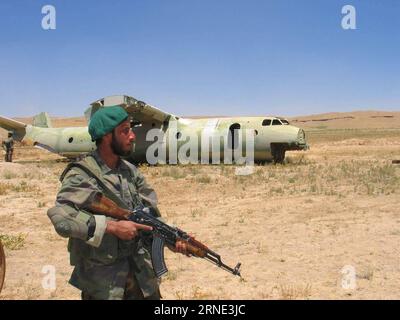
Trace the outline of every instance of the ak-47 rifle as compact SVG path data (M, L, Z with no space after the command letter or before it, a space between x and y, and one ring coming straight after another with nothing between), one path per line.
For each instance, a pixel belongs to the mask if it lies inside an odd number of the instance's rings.
M223 263L220 256L216 253L187 233L178 228L168 225L157 218L151 212L153 208L141 206L136 208L132 211L119 207L115 202L100 193L88 208L92 213L101 213L120 220L129 220L139 224L147 225L152 227L153 239L151 253L153 268L157 277L160 277L168 271L164 259L164 248L165 244L175 247L177 241L184 241L186 245L187 253L191 255L205 259L225 270L233 274L241 277L240 270L241 262L232 268Z

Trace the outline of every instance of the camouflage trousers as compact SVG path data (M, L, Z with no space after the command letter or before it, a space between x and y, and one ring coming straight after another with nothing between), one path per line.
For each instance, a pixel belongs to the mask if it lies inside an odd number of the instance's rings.
M12 162L13 151L11 150L7 151L6 150L5 158L5 162Z
M129 272L123 296L123 300L159 300L162 298L159 290L155 293L152 295L145 298L142 291L139 286L133 272ZM96 297L91 296L88 292L82 290L81 295L81 299L84 300L97 300Z
M147 280L153 284L149 286L141 287L137 279L134 266L125 259L121 259L110 265L93 265L83 264L75 268L69 283L76 287L82 291L81 298L84 300L157 300L161 299L159 288L159 281L155 278Z

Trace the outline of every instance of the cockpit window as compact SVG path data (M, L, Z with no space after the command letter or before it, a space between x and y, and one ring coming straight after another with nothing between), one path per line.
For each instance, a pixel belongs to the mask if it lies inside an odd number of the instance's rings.
M140 127L142 126L142 122L135 120L131 120L130 123L131 128Z
M280 121L281 121L283 125L289 125L289 122L285 119L280 119Z
M282 125L282 124L278 119L274 119L272 122L272 125Z
M262 126L267 126L271 125L271 119L264 119L262 123Z

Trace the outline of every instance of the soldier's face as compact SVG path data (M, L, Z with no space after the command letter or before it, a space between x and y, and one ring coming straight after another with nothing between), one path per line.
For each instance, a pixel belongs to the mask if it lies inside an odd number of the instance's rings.
M130 126L130 122L127 120L122 123L114 129L112 133L112 137L111 146L115 154L122 156L127 156L131 153L132 145L135 139L135 135L132 131Z

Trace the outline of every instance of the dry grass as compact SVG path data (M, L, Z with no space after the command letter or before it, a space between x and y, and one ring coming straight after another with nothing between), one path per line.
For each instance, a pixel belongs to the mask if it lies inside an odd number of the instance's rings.
M185 289L183 290L179 290L175 291L174 296L175 299L180 300L204 300L213 299L217 299L219 298L214 296L216 295L207 291L199 286L192 286L189 290Z
M371 267L367 267L367 268L361 271L360 273L360 270L357 274L357 278L359 279L372 280L374 275L374 269Z
M210 176L204 174L202 175L201 175L197 177L196 177L195 181L198 183L206 184L211 182L212 180Z
M279 299L286 300L307 299L311 294L312 288L311 284L307 284L303 285L279 285L278 288L279 295Z
M37 206L39 207L37 208L41 208L46 207L46 202L43 202L39 201Z
M9 180L14 179L18 177L18 174L14 172L10 171L6 171L2 173L4 174L2 175L4 179Z
M293 161L286 165L272 166L259 166L254 174L246 176L236 176L235 178L237 185L243 186L244 190L249 187L255 184L263 184L262 187L267 195L291 195L341 195L345 196L350 191L360 195L371 195L390 194L395 193L400 183L400 178L398 170L392 165L378 160L364 161L349 160L344 160L337 163L310 164L306 166L294 164Z
M163 177L170 177L174 179L182 179L186 177L187 175L187 173L183 170L181 170L177 167L163 167L162 174Z
M399 185L400 179L398 172L392 164L376 160L344 160L334 163L316 163L308 159L306 155L302 154L297 158L292 156L286 165L267 165L257 166L253 174L245 176L237 176L233 174L234 167L221 169L219 173L215 170L217 166L211 167L206 174L204 168L184 167L166 167L156 168L162 177L171 177L175 179L185 179L191 176L194 170L197 174L190 180L196 183L203 184L209 184L213 182L212 176L221 182L233 178L237 186L241 186L243 190L255 184L261 184L267 194L276 195L345 195L350 189L360 195L374 195L394 193ZM151 171L153 167L146 170Z
M350 293L353 299L397 299L400 273L396 254L400 237L400 220L397 213L400 188L400 166L391 164L392 159L400 158L400 130L332 130L319 123L320 128L308 129L312 149L306 152L288 152L285 165L264 164L255 166L253 175L235 176L235 165L140 166L140 170L157 192L160 210L168 222L188 232L217 252L230 267L241 261L243 280L233 276L202 259L190 258L166 252L166 264L170 270L160 286L165 299L349 299L349 294L340 287L341 276L340 271L345 265L353 264L357 271L358 289ZM0 163L0 233L6 249L10 247L23 248L12 252L7 258L9 269L2 295L8 299L79 299L79 292L66 283L72 270L69 265L66 240L56 235L46 215L46 208L52 204L60 184L58 178L65 165L52 156L28 147L17 147L15 164ZM37 267L53 263L57 269L57 291L50 296L39 287L41 275L36 275ZM20 282L20 272L33 274L34 282Z
M312 145L316 143L329 143L347 140L352 139L364 140L387 139L398 139L400 136L399 128L362 128L354 129L344 128L340 129L328 128L324 126L320 126L318 127L313 127L303 128L305 129L307 141Z
M5 248L11 250L17 250L21 249L25 246L25 242L27 235L28 234L24 234L20 233L16 235L10 235L0 234L0 240Z
M6 183L0 182L0 196L2 195L6 195L11 188L11 185L8 183Z
M214 293L210 293L203 289L198 286L194 286L192 289L192 292L190 296L189 295L189 299L194 300L192 299L199 300L204 300L209 299L214 296Z

